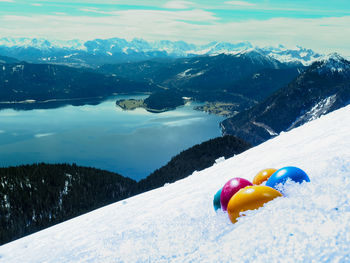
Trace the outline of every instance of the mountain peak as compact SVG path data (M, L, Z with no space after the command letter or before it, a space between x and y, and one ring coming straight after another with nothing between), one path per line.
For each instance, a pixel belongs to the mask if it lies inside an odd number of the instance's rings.
M345 75L350 77L350 62L343 57L339 54L335 52L334 52L320 58L317 62L317 70L319 74L332 74L336 73L341 75Z
M332 53L331 53L320 58L320 61L327 62L327 63L332 62L343 62L345 60L346 62L346 59L339 54L340 53L334 52Z

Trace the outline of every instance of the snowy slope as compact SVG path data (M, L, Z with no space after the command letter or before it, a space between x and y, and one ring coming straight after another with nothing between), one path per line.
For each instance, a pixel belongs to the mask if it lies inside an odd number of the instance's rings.
M350 262L350 135L350 105L277 137L243 153L200 172L196 172L187 178L177 182L94 211L66 222L0 247L0 262L186 262ZM233 226L225 213L215 213L212 206L213 195L231 177L243 177L251 180L259 170L269 167L279 168L288 165L298 166L307 172L312 182L300 184L289 183L285 188L286 196L273 200L260 209L250 212Z

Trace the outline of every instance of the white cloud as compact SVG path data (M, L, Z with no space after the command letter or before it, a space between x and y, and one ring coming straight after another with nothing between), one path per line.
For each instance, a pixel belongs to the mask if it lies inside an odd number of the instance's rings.
M228 1L224 3L227 4L237 6L244 6L248 7L251 6L255 6L255 4L249 2L243 1Z
M0 0L0 2L15 2L12 0Z
M136 24L142 27L145 25L152 24L158 22L170 22L181 21L204 22L208 22L212 21L217 20L213 13L199 9L195 10L172 11L158 10L135 10L111 11L102 11L97 9L86 8L80 9L81 11L97 13L109 15L114 16L113 21L117 19L124 23L132 25ZM100 19L105 20L112 18L107 16Z
M188 1L170 1L166 3L162 6L165 8L172 9L188 9L192 7L193 5L193 3Z
M35 6L39 7L44 5L43 4L37 3L33 3L30 5Z
M107 12L101 11L96 8L81 8L78 10L85 12L99 13L102 14L109 14L112 12Z

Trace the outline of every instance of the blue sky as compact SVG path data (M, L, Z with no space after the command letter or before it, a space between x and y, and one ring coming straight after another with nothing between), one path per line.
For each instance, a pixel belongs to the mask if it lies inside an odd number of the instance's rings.
M166 1L158 0L154 1L148 0L139 1L131 0L56 0L52 1L36 0L0 0L0 37L39 37L53 39L80 39L85 40L99 38L121 37L129 40L136 37L151 41L164 39L173 40L182 40L193 43L206 43L212 41L226 41L230 42L249 41L257 45L271 45L284 44L288 46L300 45L324 52L338 51L346 55L350 55L350 4L350 0L292 0L231 1L203 0Z

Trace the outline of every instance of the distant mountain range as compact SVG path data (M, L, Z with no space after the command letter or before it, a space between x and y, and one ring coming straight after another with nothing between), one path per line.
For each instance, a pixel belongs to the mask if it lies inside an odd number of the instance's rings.
M50 41L46 39L28 38L0 38L0 55L12 57L17 59L35 63L55 63L73 66L94 67L105 64L109 64L147 60L157 58L168 58L191 57L201 55L234 54L255 50L265 55L284 63L291 63L309 65L321 56L310 49L306 49L298 46L290 50L282 45L274 47L255 47L249 42L232 43L224 42L213 42L203 45L196 45L187 43L183 41L171 41L165 40L152 42L148 42L142 39L133 39L131 42L121 38L101 39L97 39L84 42L79 40L59 41Z
M321 59L310 66L295 79L282 89L280 89L262 102L251 108L223 121L222 126L223 134L230 134L235 135L255 145L260 143L278 134L283 131L287 131L319 117L325 114L342 107L350 103L350 62L335 53Z

